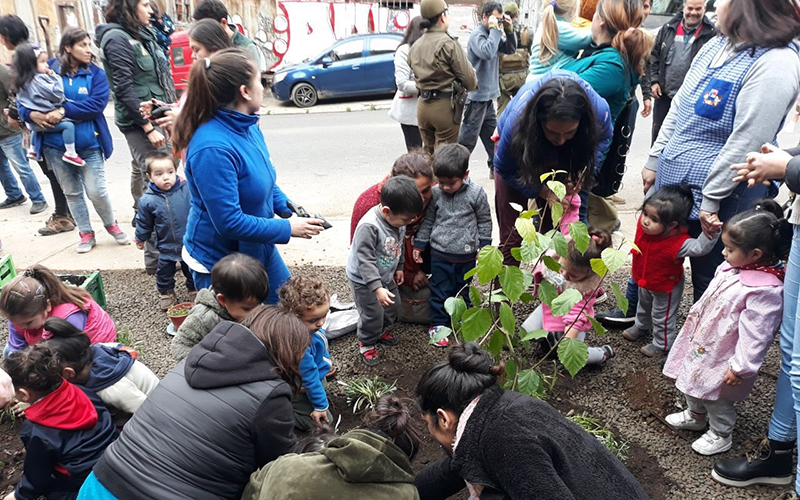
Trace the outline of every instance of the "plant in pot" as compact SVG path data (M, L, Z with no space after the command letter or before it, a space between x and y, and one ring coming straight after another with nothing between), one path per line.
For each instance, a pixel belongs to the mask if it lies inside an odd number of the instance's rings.
M175 331L176 331L185 320L195 303L189 302L185 302L183 303L176 304L168 308L167 315L171 321Z

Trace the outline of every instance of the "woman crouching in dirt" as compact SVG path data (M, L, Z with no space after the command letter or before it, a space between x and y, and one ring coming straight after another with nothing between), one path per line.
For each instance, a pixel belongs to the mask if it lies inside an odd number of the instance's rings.
M422 500L445 499L467 486L472 498L536 499L603 498L648 499L646 492L619 460L597 440L543 401L501 388L496 382L503 367L493 366L492 357L475 343L467 343L450 349L448 360L437 363L424 373L416 389L417 400L432 437L441 444L448 456L426 467L415 479Z
M308 330L294 313L273 307L259 306L240 323L223 321L190 351L189 355L167 374L126 425L119 439L107 448L80 490L78 500L147 499L239 500L253 472L291 450L296 442L291 398L299 376L299 362L310 342Z

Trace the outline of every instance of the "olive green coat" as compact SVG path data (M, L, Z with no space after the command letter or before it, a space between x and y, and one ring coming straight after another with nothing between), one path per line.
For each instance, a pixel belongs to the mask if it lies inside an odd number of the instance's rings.
M424 90L433 90L450 91L454 80L459 80L468 92L477 89L477 80L475 72L468 60L464 51L457 41L441 28L432 27L416 41L410 49L408 61L416 80L418 88Z
M419 495L414 484L414 476L408 458L400 448L388 439L366 430L354 430L329 442L321 452L285 455L252 474L241 500L296 500L300 499L333 500L367 499L372 500L419 500Z

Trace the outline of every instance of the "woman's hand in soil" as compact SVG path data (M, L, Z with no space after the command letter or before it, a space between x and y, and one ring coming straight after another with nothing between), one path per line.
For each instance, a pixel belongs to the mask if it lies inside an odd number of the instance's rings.
M0 408L4 408L13 400L15 393L14 387L11 379L9 375L4 371L0 368Z
M429 287L429 282L427 276L424 272L421 271L416 273L413 279L411 284L411 288L415 291L425 288Z
M747 155L746 163L734 164L730 168L737 173L734 182L742 182L746 181L749 188L759 184L769 185L769 180L781 180L785 178L787 167L789 162L793 157L789 154L771 144L764 144L761 148L761 153L752 152Z
M322 226L323 223L320 219L308 218L292 217L289 221L291 225L291 236L301 238L310 239L314 236L319 234L324 229Z
M330 423L328 418L327 411L315 410L311 412L310 416L317 426L321 426L323 422L326 423Z
M423 263L422 252L422 251L416 248L414 248L412 252L413 259L415 263L419 264Z
M385 288L381 287L375 291L376 296L379 302L382 307L388 307L396 303L391 299L396 296Z
M733 386L737 386L742 385L743 379L735 374L729 369L728 369L725 374L723 378L723 382L728 385Z

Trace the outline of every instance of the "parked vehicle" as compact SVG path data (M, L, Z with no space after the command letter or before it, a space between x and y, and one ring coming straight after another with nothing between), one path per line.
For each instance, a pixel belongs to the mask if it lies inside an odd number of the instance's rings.
M174 33L171 37L170 56L171 71L176 91L181 92L187 88L188 84L189 74L191 66L194 61L188 37L188 31L185 30Z
M272 93L277 100L286 101L290 100L297 106L303 108L314 106L319 99L363 95L388 94L395 92L394 65L394 53L402 38L401 34L370 34L354 36L338 41L319 55L300 64L282 69L275 73L272 86Z

